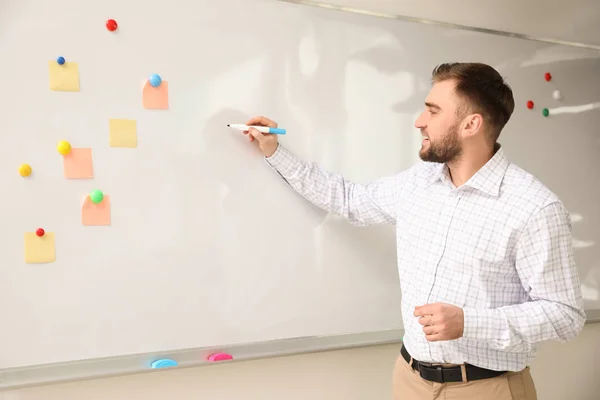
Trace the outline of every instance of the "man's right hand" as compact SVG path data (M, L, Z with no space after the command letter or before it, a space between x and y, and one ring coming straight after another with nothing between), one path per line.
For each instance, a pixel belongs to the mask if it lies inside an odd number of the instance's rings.
M276 151L278 144L278 139L276 134L264 134L253 128L248 131L244 131L243 133L248 135L248 140L252 142L256 140L262 153L265 157L269 157ZM278 126L276 122L264 117L258 116L260 117L254 117L247 121L245 125L252 126L264 126L273 128L277 128Z

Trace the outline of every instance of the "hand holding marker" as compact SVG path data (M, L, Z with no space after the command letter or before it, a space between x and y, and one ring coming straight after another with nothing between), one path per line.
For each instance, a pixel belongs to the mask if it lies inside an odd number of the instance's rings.
M262 133L277 134L283 135L287 134L285 129L269 127L267 126L260 126L256 125L254 126L250 126L242 124L229 124L226 126L236 129L244 131L248 131L251 127L257 130Z
M252 118L245 123L247 124L230 124L227 126L237 129L242 130L250 142L257 141L261 151L265 157L269 157L274 154L278 147L278 135L284 135L287 130L279 128L277 122L265 117L258 116Z

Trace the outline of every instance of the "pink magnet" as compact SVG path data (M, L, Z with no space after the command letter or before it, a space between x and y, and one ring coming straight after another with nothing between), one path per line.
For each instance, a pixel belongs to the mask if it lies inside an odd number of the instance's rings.
M219 361L230 360L234 358L229 354L223 353L222 353L217 353L210 355L208 358L209 361Z

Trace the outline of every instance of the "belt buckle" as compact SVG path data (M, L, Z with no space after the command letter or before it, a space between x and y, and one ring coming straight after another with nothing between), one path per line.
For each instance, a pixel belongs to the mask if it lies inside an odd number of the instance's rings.
M419 373L422 378L427 380L436 382L440 383L444 383L443 371L441 366L434 366L428 363L427 364L419 363Z

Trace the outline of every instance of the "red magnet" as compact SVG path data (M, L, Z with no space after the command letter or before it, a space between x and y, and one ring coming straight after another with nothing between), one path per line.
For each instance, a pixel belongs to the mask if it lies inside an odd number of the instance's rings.
M233 358L230 354L224 353L217 353L210 355L208 358L209 361L219 361L232 360Z
M40 228L39 227L36 231L36 235L39 237L40 237L44 236L45 232L44 229Z
M534 105L533 101L529 100L527 103L527 107L528 109L532 109L534 106Z
M548 72L546 73L545 73L544 77L546 81L550 81L552 78L551 74Z
M109 31L114 31L116 30L118 26L117 22L114 19L110 19L106 22L106 26Z

